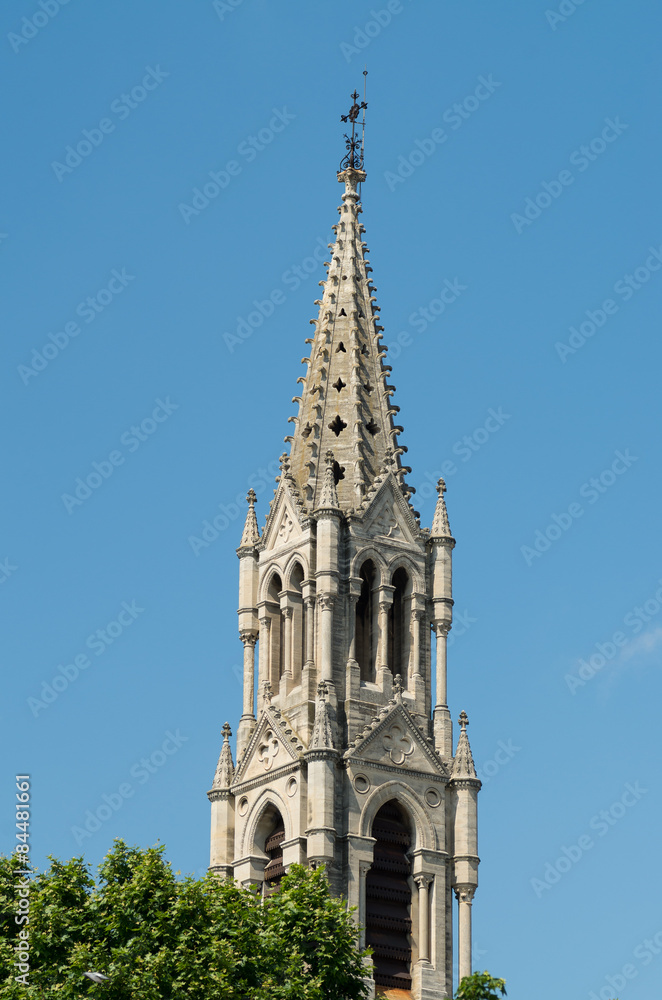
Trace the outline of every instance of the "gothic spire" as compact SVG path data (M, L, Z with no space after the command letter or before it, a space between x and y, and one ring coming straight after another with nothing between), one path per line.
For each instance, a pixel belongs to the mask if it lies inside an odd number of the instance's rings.
M229 737L232 735L230 725L226 722L222 728L223 742L214 778L212 786L212 790L229 788L232 782L234 775L234 765L229 741Z
M259 530L255 510L255 505L257 498L254 489L249 489L246 499L249 505L239 548L252 548L259 540Z
M298 415L289 419L295 424L294 433L285 439L291 443L289 470L309 511L320 506L326 478L325 457L329 449L334 452L335 485L340 509L347 511L358 508L377 476L392 471L407 497L414 491L406 486L400 456L406 449L397 442L402 428L393 423L399 408L390 401L395 389L387 381L391 368L384 363L387 348L381 344L382 329L364 237L365 229L358 219L362 211L358 186L367 177L363 169L363 144L354 127L361 108L354 93L351 111L344 118L352 123L352 135L346 137L348 152L337 178L345 187L331 251L326 280L320 281L323 296L314 303L319 307L314 336L306 341L310 346L310 356L302 360L307 367L299 396L293 398L299 405Z
M477 777L466 728L469 723L466 712L462 711L459 718L459 723L461 730L458 742L451 775L453 778L468 779L476 779Z
M432 524L431 535L432 538L452 538L444 495L447 488L444 479L440 478L437 485L438 498Z

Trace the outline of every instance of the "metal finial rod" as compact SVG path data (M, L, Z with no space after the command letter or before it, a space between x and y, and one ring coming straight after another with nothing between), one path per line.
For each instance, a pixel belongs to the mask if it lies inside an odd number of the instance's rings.
M341 121L345 123L351 122L351 135L344 134L346 144L347 154L341 163L341 169L351 168L352 169L362 169L363 163L363 138L360 145L356 133L356 124L360 111L364 110L364 121L365 119L365 109L367 105L365 101L359 104L359 95L356 90L350 95L353 102L347 115L341 115Z
M365 160L365 109L367 108L366 95L367 77L368 73L366 64L363 72L364 80L364 97L362 105L363 112L362 123L361 161L362 165L364 164Z

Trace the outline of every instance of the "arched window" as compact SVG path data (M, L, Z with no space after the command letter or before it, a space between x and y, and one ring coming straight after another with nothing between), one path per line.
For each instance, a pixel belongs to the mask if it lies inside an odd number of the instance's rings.
M285 872L282 845L285 838L285 829L283 820L280 812L274 805L270 804L264 810L257 824L254 845L256 850L267 855L267 860L264 871L264 894L268 894L276 890Z
M411 891L410 886L411 864L407 857L407 851L411 844L411 833L405 816L396 800L391 800L380 809L373 822L372 835L376 840L373 863L366 876L366 944L373 948L374 980L378 986L411 990Z
M271 622L270 633L270 641L271 645L269 661L271 665L271 675L269 679L275 693L278 689L278 685L283 669L282 630L279 595L282 590L282 579L276 572L271 578L268 589L268 611Z
M283 821L279 812L275 811L271 831L266 839L264 849L269 859L264 871L265 894L273 891L278 887L285 872L283 861L283 852L282 845L285 838L285 830Z
M290 576L290 589L293 606L292 635L292 672L295 682L300 679L302 666L305 661L305 636L306 628L305 617L306 613L302 593L302 585L304 577L304 571L298 562L294 567Z
M394 572L391 583L394 588L393 601L389 611L388 650L388 665L394 675L401 674L403 685L407 687L407 667L409 655L409 644L410 636L408 624L409 597L407 593L409 580L406 570L401 567Z
M361 681L375 681L375 670L377 646L377 631L375 618L376 612L374 592L375 580L375 568L372 560L367 560L363 565L360 572L361 582L361 590L359 599L356 606L356 657L359 664Z

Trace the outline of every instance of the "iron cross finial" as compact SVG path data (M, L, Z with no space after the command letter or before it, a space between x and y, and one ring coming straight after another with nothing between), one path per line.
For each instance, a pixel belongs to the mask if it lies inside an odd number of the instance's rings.
M365 119L365 110L368 106L365 99L359 103L359 94L356 88L350 96L353 102L348 113L341 116L341 122L346 123L351 123L352 128L351 135L345 134L345 140L347 153L341 163L341 170L349 168L363 170L363 162ZM364 112L360 138L355 130L360 111ZM368 74L364 72L364 78Z

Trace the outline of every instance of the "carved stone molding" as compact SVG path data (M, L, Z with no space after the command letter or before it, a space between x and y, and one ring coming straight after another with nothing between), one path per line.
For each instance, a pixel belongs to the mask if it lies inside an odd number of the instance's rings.
M406 757L410 756L414 750L414 743L409 733L400 725L396 723L390 727L388 731L383 735L382 742L383 746L387 751L393 763L397 765L401 765L405 763Z
M454 887L454 892L458 902L471 904L473 900L476 889L476 886L470 886L463 885Z
M258 758L265 768L265 770L271 770L275 759L278 755L280 748L280 743L272 730L267 730L264 734L263 741L260 746L258 752Z

